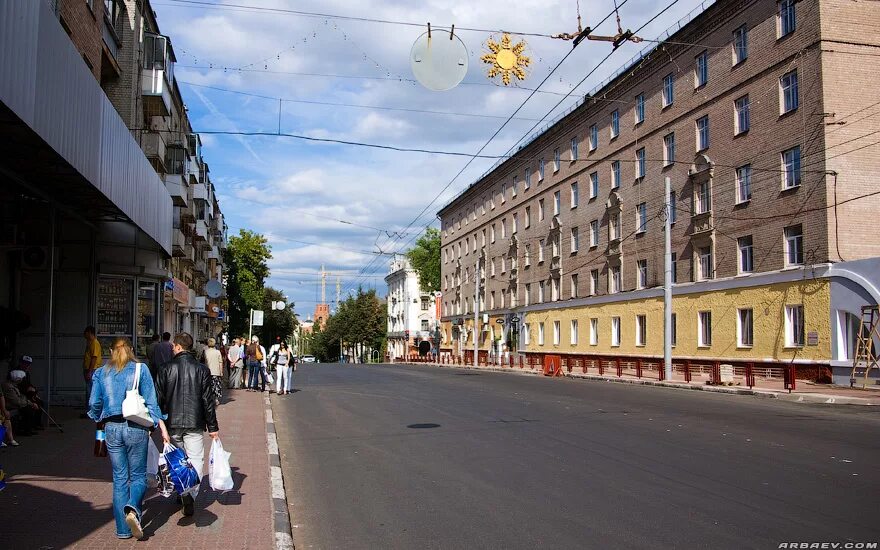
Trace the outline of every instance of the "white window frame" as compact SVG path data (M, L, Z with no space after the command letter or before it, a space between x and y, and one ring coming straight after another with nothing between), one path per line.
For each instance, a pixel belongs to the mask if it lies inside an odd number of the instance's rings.
M621 343L621 320L619 316L615 316L611 318L611 347L620 347Z
M577 319L571 319L570 322L570 345L574 346L578 344L578 323Z
M646 173L646 152L644 146L636 151L636 179L640 179L645 177Z
M504 239L507 237L507 233L506 218L501 219L501 238Z
M494 223L490 226L490 243L495 243L496 241L496 227Z
M577 181L570 183L570 208L574 209L578 207L579 197L579 187Z
M615 189L619 188L621 180L620 160L616 160L612 162L612 177L611 188Z
M695 57L695 67L694 71L695 79L695 89L699 89L707 84L709 79L709 59L707 51L704 51Z
M710 184L707 180L698 184L694 188L694 211L697 215L706 213L710 211L712 207L711 192Z
M579 249L579 232L577 226L573 226L570 230L571 253L577 253Z
M699 152L707 150L710 145L710 123L708 115L704 115L695 121L696 140L696 151Z
M517 187L516 174L513 174L511 178L512 179L511 186L511 198L515 198L517 195Z
M538 250L538 263L540 264L544 262L545 239L539 239Z
M804 265L803 224L797 224L790 226L784 228L785 254L785 267Z
M635 99L634 116L634 124L638 125L644 122L645 118L645 105L644 94L642 93L637 95Z
M707 245L696 249L698 268L698 281L704 281L714 279L714 257L711 243Z
M753 235L746 235L737 239L738 260L737 262L739 274L748 274L754 272L754 254Z
M804 308L802 304L795 305L785 305L785 348L802 348L805 344L805 333Z
M782 0L778 2L777 11L777 28L778 38L780 39L792 33L796 30L796 0Z
M589 148L590 152L595 151L598 147L598 125L594 124L590 127L589 142Z
M594 220L590 222L590 248L597 247L599 243L599 230L600 232L599 224L599 220Z
M553 172L556 173L558 172L560 168L561 160L560 150L558 147L554 149L554 151Z
M737 348L752 348L754 345L754 317L752 308L741 308L737 310Z
M674 103L674 77L673 73L670 73L663 78L663 83L661 95L661 104L664 109L670 106Z
M744 61L748 58L748 29L746 25L742 25L733 32L733 67Z
M647 259L641 259L637 261L637 289L642 289L647 288L648 278L648 274Z
M593 269L590 273L590 295L597 295L599 291L600 271L599 269Z
M521 328L522 336L522 342L525 347L530 345L530 323L523 323Z
M747 94L736 99L734 103L734 128L736 136L744 134L748 132L750 128L750 102L749 95Z
M500 203L503 204L506 202L506 196L507 186L506 182L502 182L501 186L500 199Z
M589 177L590 183L589 197L591 200L597 198L599 191L599 183L598 172L592 172Z
M531 244L527 243L524 248L524 267L530 267L531 263Z
M545 301L545 280L544 282L543 280L538 282L538 299L537 303L544 303Z
M673 131L663 137L663 147L664 167L667 167L675 163L675 135Z
M572 299L578 298L578 273L574 273L570 275L570 295Z
M524 213L524 228L526 229L530 228L531 224L531 207L527 205L525 208Z
M544 322L539 322L538 325L539 330L538 331L538 345L543 347L545 340Z
M647 217L647 206L644 202L638 204L636 208L636 233L639 234L646 233L648 220Z
M523 305L527 307L531 304L531 283L526 283L524 286L524 303Z
M614 110L611 114L610 134L610 138L613 139L619 136L619 122L620 118L619 114L619 110Z
M609 277L609 294L615 294L621 292L622 283L621 270L621 266L613 266L608 269Z
M647 344L647 316L643 314L636 315L635 345L638 347L645 347Z
M577 161L578 159L578 141L577 136L573 136L570 141L570 157L572 162Z
M554 201L553 206L553 211L554 215L559 215L561 208L561 192L557 190L554 193L553 197Z
M561 322L558 320L553 320L553 345L559 346L561 342Z
M782 115L795 111L799 108L799 92L798 71L795 69L779 77L780 113Z
M599 328L598 324L599 318L590 318L590 346L597 346L598 344Z
M705 348L711 347L712 343L712 320L711 311L699 311L698 314L697 323L698 347Z
M543 158L539 160L539 164L538 173L539 174L538 181L540 182L544 180L545 172L545 158L544 160Z
M530 188L531 184L531 170L529 166L528 166L524 168L524 190L528 190Z
M512 215L512 229L511 234L513 235L517 233L518 229L518 213L514 212Z
M781 153L782 165L782 190L798 188L801 184L802 179L801 166L801 155L800 146L796 146L786 150Z
M561 298L561 285L560 278L556 277L551 279L551 301L559 301Z
M751 187L751 175L752 169L750 164L747 164L736 169L735 173L736 183L736 204L743 204L749 202L752 196Z

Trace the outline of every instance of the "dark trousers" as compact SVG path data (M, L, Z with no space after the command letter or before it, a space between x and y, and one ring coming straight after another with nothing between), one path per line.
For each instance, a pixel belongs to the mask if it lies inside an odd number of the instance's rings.
M249 381L249 387L252 389L257 389L257 380L259 379L261 383L261 391L265 391L266 381L265 375L263 371L261 362L257 361L251 361L248 363Z

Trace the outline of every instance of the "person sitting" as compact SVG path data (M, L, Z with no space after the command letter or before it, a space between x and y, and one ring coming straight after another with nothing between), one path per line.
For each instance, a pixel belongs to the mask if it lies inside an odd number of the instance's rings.
M29 400L20 390L18 386L21 381L25 378L26 374L24 371L18 369L9 371L6 381L2 385L2 390L6 403L6 407L10 410L18 410L21 421L21 425L19 431L19 435L33 435L35 427L39 420L40 410L37 404Z
M19 390L31 402L36 403L42 413L43 408L43 401L40 397L36 388L31 381L30 370L33 360L29 355L22 355L19 361L19 365L18 370L25 371L25 376L18 385ZM35 427L38 431L43 429L42 414L37 415L38 422Z

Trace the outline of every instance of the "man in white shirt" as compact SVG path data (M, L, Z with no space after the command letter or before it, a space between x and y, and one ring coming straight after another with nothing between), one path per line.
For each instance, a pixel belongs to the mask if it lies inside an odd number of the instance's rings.
M234 338L232 346L228 349L227 356L230 366L230 370L229 389L238 389L241 385L241 376L244 363L241 347L242 343L240 338Z

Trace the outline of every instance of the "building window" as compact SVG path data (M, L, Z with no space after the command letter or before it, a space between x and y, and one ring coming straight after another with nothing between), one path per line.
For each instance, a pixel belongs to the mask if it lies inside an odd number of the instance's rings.
M579 233L577 227L572 227L570 231L571 232L570 236L571 242L571 252L574 253L578 252L579 246Z
M572 137L570 143L570 149L571 161L575 161L578 160L578 142L577 137Z
M709 182L703 182L695 186L695 196L694 198L695 214L703 214L709 212L711 209L711 196Z
M502 255L501 257L500 266L500 271L502 274L506 273L507 260L506 256Z
M545 171L545 160L540 158L539 162L538 175L538 181L542 181L544 179Z
M620 216L619 214L611 214L609 221L609 240L612 241L620 239L622 231L621 227Z
M551 240L552 256L554 258L560 257L560 237L561 236L557 235Z
M648 272L646 259L642 259L637 261L637 289L643 289L647 287Z
M677 317L676 313L671 313L671 346L675 348L677 341Z
M598 323L598 318L590 318L590 345L594 346L598 345L598 334L599 330Z
M785 114L797 109L799 105L798 88L798 78L797 69L783 75L780 79L780 98L781 114Z
M541 322L538 325L538 345L543 346L544 344L544 324L545 323Z
M739 273L742 274L750 273L754 271L753 240L752 235L737 238L737 242L739 254Z
M621 336L620 317L611 317L611 347L620 347Z
M573 209L578 206L579 198L579 188L577 182L573 182L570 186L570 207Z
M570 345L578 345L578 320L574 319L570 321Z
M530 182L531 176L530 167L526 167L524 170L524 190L526 190L530 188Z
M599 184L598 179L598 172L594 172L589 175L590 184L589 193L589 197L592 201L598 194L598 188ZM573 189L577 187L577 183L572 184ZM573 209L576 205L577 207L576 201L572 206Z
M559 215L561 208L561 195L560 191L556 191L553 196L554 201L553 206L553 211L554 215Z
M709 76L708 63L708 55L706 51L704 51L696 57L695 76L695 89L704 86L708 81Z
M558 346L560 343L560 321L556 320L557 321L553 321L553 344Z
M531 264L531 246L530 244L526 244L524 248L524 266L528 268Z
M505 218L501 220L501 237L502 239L506 238L507 234L506 229L506 218Z
M531 301L531 284L527 282L524 286L524 306L529 306Z
M530 227L531 223L531 213L530 206L526 206L525 208L524 219L524 226L527 230Z
M647 330L647 320L646 315L636 315L636 346L646 346Z
M644 94L638 94L635 99L635 107L634 111L635 125L642 123L645 119L645 103Z
M485 227L481 232L481 246L485 248L487 240L487 235Z
M494 310L495 308L495 291L491 291L490 294L490 309Z
M544 199L539 199L538 204L538 216L539 222L544 220L545 216Z
M599 276L600 274L599 269L593 269L590 273L590 295L597 295L599 290Z
M598 147L598 128L596 124L595 124L590 127L590 136L589 143L590 151L595 151Z
M530 343L530 327L528 323L522 323L522 341L524 346L528 346Z
M646 232L648 220L647 219L647 212L646 203L642 202L637 207L637 223L636 225L637 229L637 233L642 233Z
M619 110L614 110L611 114L611 120L610 135L611 139L616 138L619 134Z
M698 280L708 280L713 278L713 264L712 249L711 245L697 248L699 273L698 274Z
M704 116L696 120L696 133L697 151L703 151L709 148L710 141L709 138L709 120L708 116Z
M495 209L495 199L494 194L495 193L491 194L489 199L490 205L490 209Z
M555 174L560 168L560 152L559 148L555 148L554 151L554 163L553 170Z
M673 104L674 100L674 77L671 73L664 77L663 83L662 96L662 107L665 108Z
M786 347L804 347L804 318L803 305L792 305L790 306L785 306L785 319Z
M737 204L748 202L751 198L751 165L746 165L736 169Z
M621 273L620 266L614 266L609 269L609 293L613 294L615 293L619 293L621 289Z
M496 227L494 223L493 223L490 228L490 241L491 243L495 243L496 239Z
M506 189L507 191L506 183L502 183L501 185L500 200L501 204L504 204L506 201Z
M738 347L753 347L753 309L738 309L738 325L737 327Z
M598 246L599 242L599 220L594 220L590 222L590 248Z
M795 6L796 0L781 0L778 4L777 21L779 38L785 37L796 30L796 19Z
M739 135L748 132L750 128L750 107L749 96L747 95L735 100L735 135Z
M517 213L513 213L512 218L512 229L511 234L516 234L518 230L518 215Z
M646 171L646 157L645 148L641 148L636 151L636 158L637 162L636 167L636 178L641 178L645 177Z
M545 282L541 280L538 284L538 303L543 303L545 300Z
M664 166L669 166L675 163L675 136L673 132L664 136L663 140L664 144Z
M712 343L711 311L702 311L698 313L698 347L710 347Z
M578 298L578 275L573 273L570 277L570 291L572 299Z
M517 188L516 175L514 175L510 178L512 179L511 184L511 197L514 198L517 196Z
M670 191L669 200L669 210L670 224L674 224L677 219L677 196L675 191Z
M551 297L552 301L559 301L561 297L560 286L560 278L552 278L551 281Z
M671 255L671 280L673 284L677 283L677 253L672 252Z
M734 31L733 36L733 64L734 66L746 60L748 56L748 32L746 26L744 25Z
M545 241L544 239L540 239L538 245L538 263L542 263L544 260L544 255Z
M612 171L612 180L611 185L612 189L617 189L620 185L621 178L620 165L620 161L616 160L611 163Z
M796 146L781 153L782 160L783 176L783 189L789 189L797 187L801 184L801 156L800 147Z
M785 261L785 266L803 265L804 261L803 248L803 240L802 227L799 223L798 225L787 227L784 230L786 252Z

